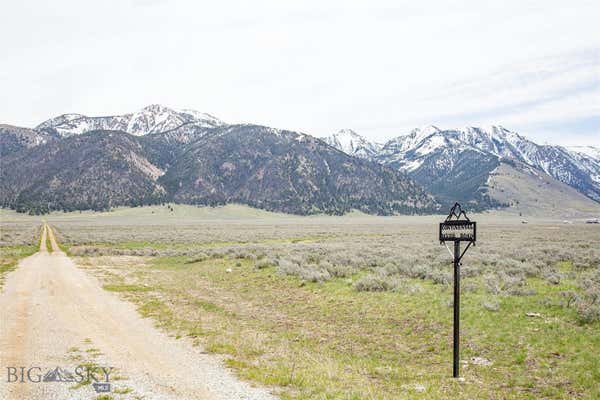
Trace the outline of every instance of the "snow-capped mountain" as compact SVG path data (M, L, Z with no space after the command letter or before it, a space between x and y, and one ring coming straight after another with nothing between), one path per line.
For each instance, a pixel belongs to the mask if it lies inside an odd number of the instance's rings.
M192 110L176 110L160 105L155 104L145 107L138 112L121 115L113 116L88 117L80 114L65 114L48 120L37 126L35 130L53 130L63 137L75 135L95 130L117 130L126 132L136 136L142 136L148 134L176 131L184 132L194 132L200 129L211 128L224 125L222 121L208 114Z
M406 135L393 139L386 143L377 158L381 163L393 165L402 170L418 173L420 169L432 171L438 168L449 174L456 174L456 167L459 163L461 155L467 152L480 161L484 158L495 157L498 162L505 161L516 162L523 166L544 172L559 181L573 187L590 198L600 202L600 163L597 157L598 149L588 147L571 150L559 146L539 145L512 131L500 126L494 126L487 128L469 127L459 130L441 130L432 126L422 129L417 129ZM481 171L481 166L476 163L466 167ZM483 163L491 168L493 163ZM427 174L427 179L431 178L431 174ZM449 153L448 148L454 149Z
M396 162L401 169L410 171L418 168L428 156L443 148L452 147L461 150L471 150L494 155L502 158L529 161L529 154L535 150L536 145L516 133L499 126L493 126L487 129L478 127L467 127L461 130L442 130L434 126L429 126L422 128L417 128L406 135L395 138L387 142L378 156L383 163Z
M498 157L475 146L471 143L482 143L484 148L489 146L483 138L475 138L472 132L446 131L434 126L427 126L412 130L409 134L397 137L387 142L375 159L381 163L398 169L407 173L432 193L443 203L451 204L455 201L471 204L470 209L478 207L482 209L499 205L491 199L483 188L491 172L499 165Z
M329 144L349 154L357 154L356 149L370 148L375 151L362 151L359 155L398 169L408 173L417 181L439 197L453 199L466 195L462 200L479 202L480 204L493 205L493 200L486 197L486 182L495 169L502 163L517 163L520 169L530 173L538 171L572 187L593 200L600 202L600 149L591 146L567 148L557 146L539 145L516 133L501 126L481 127L470 127L446 130L431 125L414 129L409 133L390 140L380 148L354 132L345 135L346 142L338 139L333 135L326 140Z
M347 154L363 158L371 159L376 157L382 146L378 143L368 141L368 140L350 129L343 129L323 139L326 143L346 153Z

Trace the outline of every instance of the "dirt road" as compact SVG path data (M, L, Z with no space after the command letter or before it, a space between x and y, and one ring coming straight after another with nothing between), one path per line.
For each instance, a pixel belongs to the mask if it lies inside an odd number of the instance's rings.
M268 390L254 387L240 381L224 368L215 356L206 354L184 341L171 338L154 327L151 320L141 318L133 306L101 288L97 280L80 269L59 249L51 229L45 225L39 252L23 260L15 271L8 275L0 300L0 399L94 399L102 394L95 391L109 388L104 383L110 383L110 399L143 399L275 399ZM46 249L46 234L50 239L52 251Z

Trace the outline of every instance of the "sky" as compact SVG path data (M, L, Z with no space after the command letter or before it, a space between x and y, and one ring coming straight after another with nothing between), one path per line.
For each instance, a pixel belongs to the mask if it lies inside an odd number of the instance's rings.
M156 103L175 108L190 108L212 114L229 123L247 122L300 131L317 136L326 136L344 128L352 129L373 141L383 141L409 132L416 127L432 124L442 128L501 125L541 143L568 145L600 145L600 1L375 1L281 1L104 0L100 1L72 0L9 0L2 5L3 20L0 26L0 47L4 53L0 65L0 123L32 127L53 116L73 112L91 116L123 114Z

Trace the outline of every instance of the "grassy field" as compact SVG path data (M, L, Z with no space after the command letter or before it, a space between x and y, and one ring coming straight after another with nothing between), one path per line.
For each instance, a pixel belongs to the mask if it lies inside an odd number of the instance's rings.
M301 218L260 212L235 205L221 210L185 208L172 210L160 206L100 214L55 214L46 218L58 233L60 241L80 266L99 277L107 289L137 304L139 312L176 337L204 346L207 351L224 354L226 364L247 380L278 387L284 399L513 398L600 398L600 231L598 226L537 220L522 226L518 218L478 215L478 245L465 256L462 269L462 381L452 380L452 283L450 255L436 240L438 216L381 218L362 216ZM2 226L35 226L35 219L4 213ZM27 241L11 233L12 243L2 238L3 247Z
M0 218L0 288L2 287L7 273L13 270L17 265L19 260L36 252L39 248L40 234L42 227L42 223L33 219L22 218L19 216L10 221L6 219Z

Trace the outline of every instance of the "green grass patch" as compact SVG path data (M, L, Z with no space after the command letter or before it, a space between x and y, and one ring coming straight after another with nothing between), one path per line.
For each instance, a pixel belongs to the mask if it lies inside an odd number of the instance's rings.
M119 290L132 293L142 315L156 320L160 326L180 337L193 338L195 343L202 343L207 351L227 355L226 364L246 380L283 387L282 399L387 399L421 397L434 399L457 398L491 398L502 392L502 398L595 398L598 394L599 363L595 356L600 348L599 324L579 325L574 309L553 305L545 300L559 298L561 291L577 289L576 279L566 275L557 285L540 278L528 278L524 288L529 295L491 295L486 292L483 276L465 277L461 284L471 289L463 291L461 304L462 360L461 374L467 383L459 384L451 378L452 330L451 286L436 284L426 280L406 279L407 285L420 287L414 294L403 289L396 292L356 292L354 283L366 274L360 271L348 278L332 279L322 283L302 282L296 277L279 275L276 268L254 269L254 260L221 258L201 260L190 264L187 256L153 258L149 264L128 271L128 275L155 288L155 292ZM470 364L471 357L482 357L492 361L491 367ZM498 310L487 310L483 304L492 301L498 304ZM567 263L559 266L562 271L572 267ZM118 288L136 286L119 283ZM532 313L540 317L527 317Z
M3 286L4 280L7 273L14 270L17 266L20 260L31 255L35 253L39 247L34 245L16 245L12 246L4 246L0 247L0 288Z
M71 255L69 251L70 247L70 246L67 245L59 242L57 242L58 247L67 255Z
M46 238L46 243L44 244L46 248L49 253L52 253L53 249L52 246L49 232L51 228L49 227L48 226Z
M501 392L504 398L566 397L571 392L583 398L592 398L599 393L596 384L598 362L590 349L600 350L600 336L596 333L598 324L583 326L576 323L574 310L543 305L543 300L576 286L573 281L563 280L558 286L536 278L528 278L526 287L536 294L525 296L502 295L493 297L500 303L496 313L485 309L482 304L491 297L483 288L480 277L463 279L463 285L471 284L478 289L463 292L461 314L463 375L467 383L459 386L450 378L452 354L451 336L452 328L451 287L416 279L407 282L421 287L420 293L392 292L371 293L355 291L352 284L361 274L349 279L333 279L324 283L302 283L295 277L279 276L274 269L254 270L251 262L231 259L208 260L191 265L182 257L155 259L151 270L161 270L154 277L165 278L170 284L161 281L161 291L170 300L171 316L176 319L185 293L201 291L200 287L211 287L238 306L226 307L219 302L196 299L191 303L210 315L208 322L203 320L205 335L200 338L208 351L228 355L227 364L245 378L266 384L284 387L283 398L296 399L330 398L335 399L367 398L386 399L420 395L414 388L423 386L427 398L437 399L454 397L487 398ZM492 367L469 364L471 357L483 357L492 361ZM526 313L540 313L540 318L527 317ZM236 311L233 315L222 311Z
M367 398L380 399L417 396L416 387L425 387L424 394L433 399L454 397L485 398L501 391L506 399L541 396L562 397L567 389L557 383L560 379L541 366L552 363L551 369L570 382L570 390L581 394L592 393L594 374L580 374L575 372L594 367L596 362L584 352L592 333L591 327L574 324L573 310L545 307L541 300L575 284L567 280L553 286L541 279L528 279L527 286L537 292L532 296L497 296L498 312L487 311L481 304L491 296L482 289L481 278L465 278L463 284L475 283L479 289L463 293L462 306L463 345L461 358L466 361L475 356L488 358L493 364L489 367L465 364L462 372L468 382L484 382L480 385L471 384L457 385L451 378L451 354L452 310L448 303L452 296L450 287L416 279L407 282L421 287L420 293L394 292L369 293L356 291L352 284L364 274L359 273L350 278L332 280L322 283L301 282L295 277L278 275L275 268L253 269L254 261L243 259L207 259L190 265L184 256L155 258L149 266L135 271L137 279L152 285L161 295L160 301L146 291L133 292L141 314L155 319L164 328L180 336L191 337L203 344L208 351L227 355L226 364L246 379L283 388L282 398L297 399L330 398L335 399ZM567 348L577 350L577 363L552 355L565 353ZM542 313L542 318L525 317L528 312ZM600 347L596 341L591 346Z
M123 387L121 388L115 388L113 389L113 393L123 395L131 393L134 390L131 388L127 387Z
M126 284L111 284L109 285L104 285L103 288L108 291L117 292L146 292L151 291L154 289L153 288L146 286Z
M195 299L197 300L194 300L194 304L206 311L213 312L223 312L224 310L223 308L214 303L207 301L199 299Z

